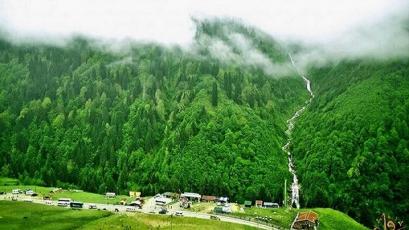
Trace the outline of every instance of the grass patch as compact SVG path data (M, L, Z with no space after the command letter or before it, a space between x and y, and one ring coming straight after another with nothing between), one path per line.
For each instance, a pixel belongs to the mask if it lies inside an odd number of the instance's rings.
M0 201L0 229L6 229L10 230L17 229L67 229L72 229L80 227L89 222L112 215L111 213L102 211L86 210L72 210L68 208L64 208L31 203L6 201Z
M0 191L11 193L13 189L17 189L26 190L31 189L37 193L41 196L50 196L53 200L57 200L60 198L70 198L73 200L90 203L118 204L122 199L128 200L126 201L130 203L133 199L128 196L123 195L119 195L114 198L106 199L105 195L93 193L86 192L79 190L62 190L58 192L54 193L49 193L55 188L51 187L47 187L28 185L20 185L18 179L4 178L0 178Z
M19 181L17 179L2 177L0 177L0 186L14 186L19 184Z
M339 211L333 209L327 208L301 209L300 210L283 208L273 209L250 207L252 208L245 208L245 213L233 213L232 215L244 218L253 218L259 216L264 217L268 217L272 218L272 224L288 229L299 211L305 211L312 210L319 214L320 224L320 230L324 230L328 229L335 230L339 229L340 230L348 229L353 230L362 230L367 228L357 222L353 219L347 215Z
M162 215L154 215L137 213L133 215L116 215L94 221L86 225L81 228L83 230L91 230L108 229L112 230L121 229L136 229L140 230L157 229L188 230L192 229L199 230L217 230L221 229L242 230L250 230L257 229L252 227L243 225L236 224L214 220L208 220L195 218L183 217L174 217Z
M253 227L214 220L208 220L195 218L181 217L172 217L167 215L135 214L114 214L105 211L91 210L72 210L68 208L55 207L32 203L5 201L0 201L0 229L14 230L17 229L32 229L59 230L72 229L93 230L108 229L113 230L118 229L125 229L129 230L134 229L142 230L155 229L190 230L190 229L207 230L229 229L234 230L253 230Z

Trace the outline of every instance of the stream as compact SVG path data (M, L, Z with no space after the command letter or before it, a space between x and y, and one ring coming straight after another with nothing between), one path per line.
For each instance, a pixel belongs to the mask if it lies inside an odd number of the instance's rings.
M304 111L311 102L314 97L314 95L311 89L311 83L309 79L302 73L298 70L292 57L291 54L288 54L292 65L297 72L303 79L305 83L306 88L310 95L310 98L306 101L304 106L295 112L293 116L287 121L287 128L286 132L287 136L287 143L281 148L288 156L288 164L289 172L293 175L293 180L291 186L291 206L295 205L298 210L300 208L299 199L299 195L300 187L297 176L290 149L292 139L291 136L296 120Z

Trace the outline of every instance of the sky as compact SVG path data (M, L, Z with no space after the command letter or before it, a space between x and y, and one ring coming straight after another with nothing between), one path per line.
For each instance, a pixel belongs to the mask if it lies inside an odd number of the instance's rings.
M359 57L369 55L377 57L409 55L408 25L409 5L409 0L253 0L249 1L227 0L119 0L111 1L105 0L0 0L0 30L6 31L14 40L25 39L61 39L68 38L74 35L82 35L103 40L114 41L128 40L151 41L167 44L175 44L184 45L191 44L195 30L192 18L200 18L224 17L233 18L260 29L277 39L284 41L294 41L311 45L312 49L296 58L300 60L311 59L318 63L321 59L333 56L352 57Z
M0 0L0 26L17 36L56 37L70 36L75 33L99 38L116 39L130 39L182 44L191 42L194 31L194 26L191 18L225 17L236 18L257 27L274 36L291 39L314 41L324 41L348 32L351 28L379 21L392 14L399 11L408 6L407 1L399 0L335 0L285 0L256 0L248 1L226 0L137 0L117 0L113 1L87 0L63 0L59 1L53 0Z

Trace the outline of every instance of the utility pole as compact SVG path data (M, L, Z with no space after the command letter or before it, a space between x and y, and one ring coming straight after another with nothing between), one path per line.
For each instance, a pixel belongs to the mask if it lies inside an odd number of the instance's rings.
M285 178L284 187L284 195L283 206L286 207L287 207L287 190L286 185L287 181Z

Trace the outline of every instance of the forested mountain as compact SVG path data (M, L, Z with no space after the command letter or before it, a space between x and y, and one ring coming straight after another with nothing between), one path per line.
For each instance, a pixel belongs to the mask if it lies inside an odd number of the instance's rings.
M287 160L280 147L284 142L285 121L290 115L307 97L302 80L293 72L278 75L265 68L266 60L285 65L288 56L273 39L259 32L232 22L217 22L199 22L194 47L190 52L176 47L164 47L153 44L130 44L125 51L112 51L83 38L77 38L62 47L35 43L14 44L4 39L0 42L0 165L2 175L17 177L27 182L52 186L77 187L88 191L125 193L129 190L139 190L146 195L167 191L189 191L217 195L226 195L237 201L247 199L282 200L284 179L290 179L287 166ZM226 62L215 55L213 48L229 49L231 59ZM258 51L250 53L260 58L261 62L247 63L243 57L250 47ZM212 48L211 44L219 44Z
M403 219L408 223L409 200L407 194L409 186L409 127L409 59L390 61L351 61L311 70L310 74L315 91L316 97L307 111L300 119L294 131L293 154L302 186L302 202L304 206L313 206L331 207L343 211L371 227L381 212Z
M286 141L286 121L303 105L309 96L302 79L290 65L286 49L269 36L257 30L230 20L196 21L197 30L192 46L188 48L174 47L143 43L131 43L118 49L81 37L74 38L65 45L52 45L40 43L14 43L5 35L0 40L0 175L17 177L29 184L80 188L88 191L102 193L111 191L123 194L130 190L139 190L146 196L166 191L198 193L229 196L232 200L241 202L246 199L282 202L284 179L291 181L287 158L281 147ZM409 78L409 59L381 61L371 60L351 60L307 70L315 97L295 125L291 148L301 187L301 202L303 207L331 207L345 212L368 226L372 226L377 216L384 212L408 221L409 200L406 195L409 185Z

